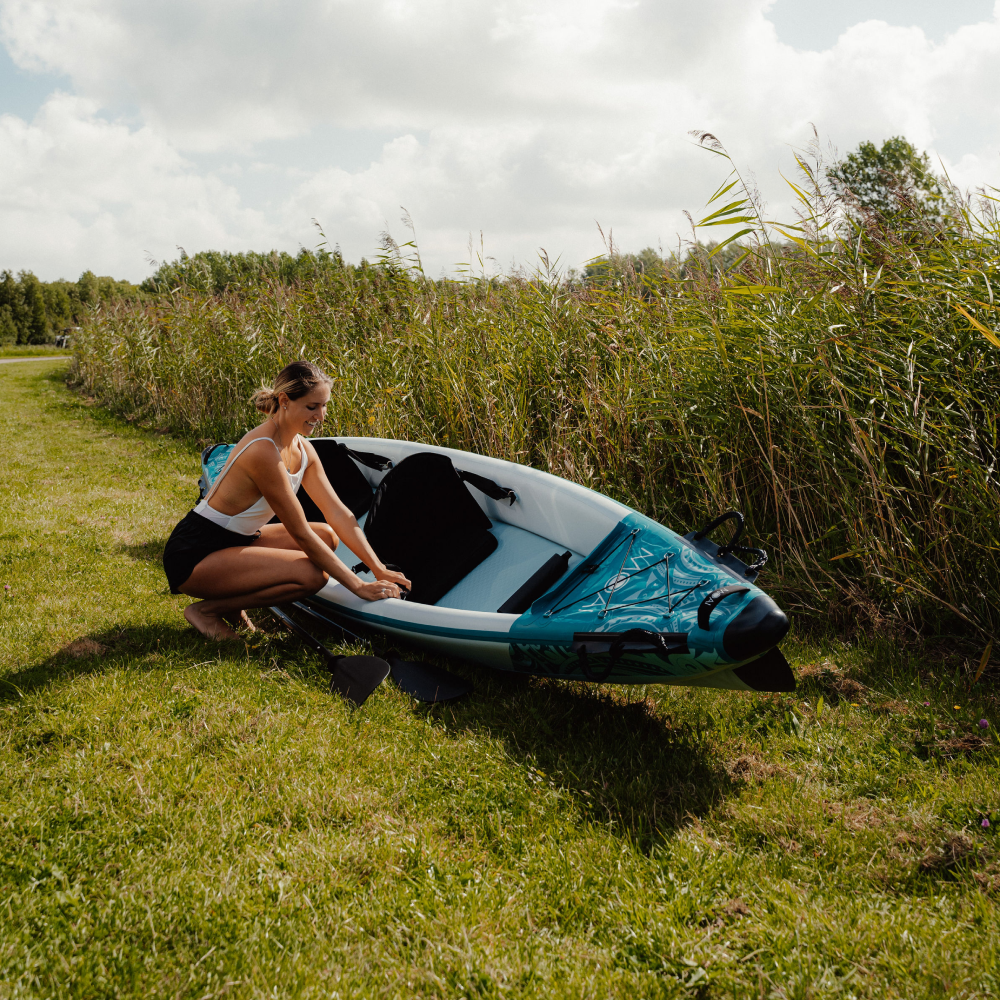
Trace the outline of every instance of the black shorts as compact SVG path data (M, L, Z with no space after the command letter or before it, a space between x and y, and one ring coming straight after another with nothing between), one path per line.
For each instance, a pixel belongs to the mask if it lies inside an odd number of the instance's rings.
M260 533L252 535L242 535L224 528L192 510L174 528L166 544L163 555L164 568L172 594L180 594L179 589L190 576L194 569L206 556L221 549L246 546L254 542Z

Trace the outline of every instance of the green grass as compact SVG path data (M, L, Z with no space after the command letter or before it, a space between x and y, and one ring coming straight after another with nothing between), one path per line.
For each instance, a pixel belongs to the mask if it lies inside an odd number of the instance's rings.
M51 344L35 345L23 345L14 345L0 346L0 358L25 358L39 356L44 357L65 355L70 356L73 351L69 348L59 348Z
M476 680L474 696L451 707L421 708L387 684L357 713L328 693L317 661L282 634L217 647L185 627L182 598L168 596L159 563L164 538L195 497L196 448L108 416L62 384L62 366L23 364L1 368L4 502L0 508L0 623L0 997L630 997L985 997L998 995L998 705L989 674L969 695L967 666L938 652L914 657L895 644L785 644L803 680L795 697L509 681L451 664Z

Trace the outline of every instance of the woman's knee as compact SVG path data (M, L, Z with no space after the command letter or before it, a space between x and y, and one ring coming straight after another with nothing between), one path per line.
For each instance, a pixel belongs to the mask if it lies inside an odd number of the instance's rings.
M331 550L336 550L339 544L339 538L333 528L328 524L324 522L322 523L310 523L313 530L318 534Z
M329 574L311 562L306 559L300 568L299 581L303 586L315 592L322 588L329 581Z

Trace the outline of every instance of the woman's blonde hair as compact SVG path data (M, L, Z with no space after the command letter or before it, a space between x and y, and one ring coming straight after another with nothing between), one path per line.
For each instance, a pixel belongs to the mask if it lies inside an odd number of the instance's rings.
M284 392L290 400L296 400L306 395L321 384L332 385L333 380L314 364L306 361L295 361L283 368L276 377L271 387L263 386L252 395L251 401L260 412L271 415L277 411L279 394Z

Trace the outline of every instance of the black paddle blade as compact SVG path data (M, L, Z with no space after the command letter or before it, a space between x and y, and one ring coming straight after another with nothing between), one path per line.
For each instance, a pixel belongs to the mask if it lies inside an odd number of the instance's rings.
M419 702L436 703L450 701L463 697L472 690L472 685L456 675L425 663L403 660L394 656L389 656L392 678L399 688Z
M390 673L390 664L378 657L363 655L337 657L329 661L332 669L331 692L338 693L358 708L362 706L368 698Z
M733 673L750 688L759 692L792 692L796 690L796 682L795 677L787 660L781 652L775 647L756 660L733 669Z

